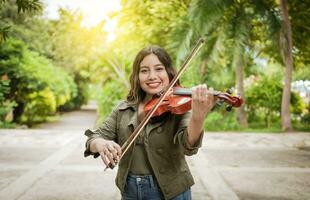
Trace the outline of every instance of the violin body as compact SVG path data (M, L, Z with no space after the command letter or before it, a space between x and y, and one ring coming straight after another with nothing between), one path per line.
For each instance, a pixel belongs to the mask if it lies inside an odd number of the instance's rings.
M166 112L170 112L174 114L183 114L190 110L191 110L191 105L192 101L191 96L192 92L190 89L178 87L173 88L173 94L166 97L158 107L154 113L153 116L159 116L164 113ZM239 96L232 96L228 92L224 93L217 91L209 91L212 95L216 96L219 99L225 102L231 107L239 107L243 104L243 99ZM154 105L158 102L159 98L154 98L146 104L144 108L144 112L147 113L152 109Z
M167 112L171 112L175 114L182 114L190 110L191 110L191 104L192 100L191 97L186 96L172 95L164 99L163 101L156 110L153 115L154 116L159 116L164 113ZM148 102L144 108L144 112L147 113L149 112L158 101L158 98L155 98Z

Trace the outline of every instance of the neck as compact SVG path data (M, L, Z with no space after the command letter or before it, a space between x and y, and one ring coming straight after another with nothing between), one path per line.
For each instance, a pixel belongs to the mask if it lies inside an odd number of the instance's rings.
M141 103L145 104L150 101L153 97L153 95L147 94L146 95L142 101Z
M192 94L192 90L187 88L176 88L175 90L174 88L173 94L178 95L191 96ZM211 94L215 95L216 96L221 93L218 91L209 90L208 93Z

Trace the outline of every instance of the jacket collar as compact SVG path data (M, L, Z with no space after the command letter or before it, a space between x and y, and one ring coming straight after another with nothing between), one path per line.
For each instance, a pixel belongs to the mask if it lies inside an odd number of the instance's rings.
M139 124L138 115L138 106L137 104L129 103L128 101L124 101L122 102L121 102L118 109L121 110L132 109L130 110L134 111L134 112L130 119L128 123L128 127L132 126L134 130L138 125ZM156 118L158 119L151 119L149 123L146 126L146 131L149 132L153 129L154 129L160 126L165 120L169 115L167 112L166 114L162 114L164 115Z
M119 106L118 109L121 110L125 110L130 108L131 109L134 111L137 111L137 104L131 103L127 101L122 101Z
M129 126L133 125L133 129L135 129L138 125L139 124L138 117L138 113L137 115L138 109L138 104L131 103L127 101L122 101L118 107L118 108L120 111L124 111L128 109L129 109L133 112L129 120L128 125Z

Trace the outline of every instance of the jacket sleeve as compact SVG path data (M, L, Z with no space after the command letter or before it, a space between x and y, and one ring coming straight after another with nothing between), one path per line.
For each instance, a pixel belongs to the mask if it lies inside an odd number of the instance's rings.
M184 154L189 156L193 155L197 153L202 144L203 135L203 129L199 139L198 140L195 145L191 146L188 144L187 139L188 135L188 131L187 127L188 127L191 115L191 112L188 112L182 115L181 115L179 120L177 120L178 122L178 128L176 133L174 137L174 143L179 143L179 144L184 151Z
M93 131L94 130L87 129L84 134L88 137L87 138L85 145L86 148L84 152L84 157L86 157L90 155L93 155L95 159L96 158L101 154L97 153L94 153L90 151L90 143L93 139L98 138L103 138L107 140L112 140L116 141L117 135L117 123L118 107L116 107L106 119L103 124Z

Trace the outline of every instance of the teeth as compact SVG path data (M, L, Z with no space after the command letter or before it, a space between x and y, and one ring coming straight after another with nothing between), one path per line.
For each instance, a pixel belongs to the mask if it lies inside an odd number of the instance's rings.
M161 84L159 83L149 83L148 86L151 87L157 87Z

